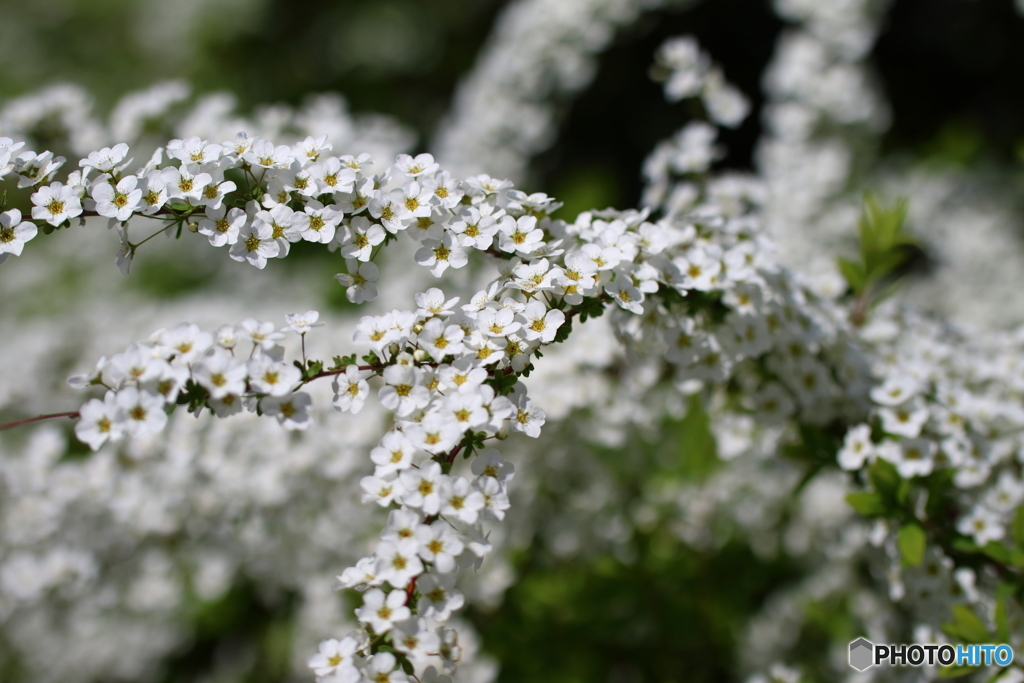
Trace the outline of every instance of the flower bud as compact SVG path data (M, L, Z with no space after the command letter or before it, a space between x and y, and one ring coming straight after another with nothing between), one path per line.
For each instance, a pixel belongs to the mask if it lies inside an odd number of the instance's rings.
M507 439L509 435L509 432L508 428L504 426L498 430L495 434L495 438L502 441Z
M189 222L187 225L188 230L193 233L197 233L199 229L199 226L198 222Z
M413 333L419 334L423 329L423 324L419 323L417 323L412 329Z
M397 342L393 342L389 345L388 349L390 356L394 356L401 352L401 347Z
M416 361L421 363L425 361L429 358L429 354L425 350L421 349L415 349L413 356Z

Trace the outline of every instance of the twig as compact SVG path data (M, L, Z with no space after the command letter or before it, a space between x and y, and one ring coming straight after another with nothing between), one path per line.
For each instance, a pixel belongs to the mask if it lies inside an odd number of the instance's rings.
M0 424L0 431L14 428L46 420L65 417L72 418L76 418L80 417L80 413L76 411L71 412L48 414L14 422Z

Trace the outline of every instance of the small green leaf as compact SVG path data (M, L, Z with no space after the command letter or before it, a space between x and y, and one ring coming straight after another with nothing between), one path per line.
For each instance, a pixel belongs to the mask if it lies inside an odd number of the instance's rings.
M946 633L967 643L988 643L992 641L992 636L979 618L969 606L961 604L953 605L954 621L945 624L941 627Z
M914 523L910 523L903 526L900 531L898 541L903 561L906 565L913 566L918 566L922 563L926 547L926 537L925 533L921 527Z
M989 541L986 545L981 547L981 552L998 562L1004 564L1010 564L1010 549L1001 543L994 541Z
M996 638L998 642L1005 643L1009 642L1009 637L1010 639L1007 609L1007 599L1001 598L996 601L994 620L996 628Z
M867 280L867 276L863 264L841 257L837 258L837 264L842 275L855 294L859 294L864 290Z
M869 492L856 492L847 494L846 499L853 509L863 516L873 517L886 515L889 510L877 493Z
M1016 509L1011 525L1011 535L1014 542L1020 548L1024 549L1024 504Z
M868 475L875 489L886 503L896 504L900 502L900 487L902 480L893 464L879 458L868 468Z
M980 552L979 546L972 541L962 537L960 538L955 538L952 542L953 549L963 553L972 554Z
M979 667L959 666L950 666L946 667L939 667L937 677L942 679L960 677L977 671Z

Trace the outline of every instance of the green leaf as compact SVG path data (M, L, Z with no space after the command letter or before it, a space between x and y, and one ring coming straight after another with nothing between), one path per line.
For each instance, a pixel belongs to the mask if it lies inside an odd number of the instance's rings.
M1011 525L1011 536L1015 544L1024 550L1024 504L1016 509Z
M978 667L962 666L957 666L953 666L943 667L939 667L937 677L940 678L954 678L969 674L978 671Z
M941 627L947 634L968 643L987 643L992 642L992 637L983 623L969 606L961 604L953 605L954 621L945 624Z
M854 293L859 295L865 288L867 281L867 274L864 265L842 257L838 257L837 262L840 272Z
M570 319L564 322L558 329L552 343L560 343L565 341L570 335L572 331L572 320Z
M898 541L903 561L906 565L913 566L919 566L923 560L927 541L925 533L921 527L915 523L911 523L903 526L900 531Z
M1005 643L1009 642L1009 637L1010 639L1007 609L1007 599L1001 598L996 600L994 619L996 630L996 636L997 642Z
M989 541L986 545L981 547L981 552L999 563L1006 564L1010 564L1010 549L1004 545L996 541Z
M846 499L853 509L861 515L870 517L887 515L888 507L883 503L882 499L877 493L871 492L856 492L847 494Z
M900 485L904 481L899 475L893 464L879 458L868 468L868 475L875 489L886 503L895 507L902 503L906 496L906 489Z
M962 537L960 538L955 538L952 542L953 549L963 553L972 554L980 552L979 546L972 541Z

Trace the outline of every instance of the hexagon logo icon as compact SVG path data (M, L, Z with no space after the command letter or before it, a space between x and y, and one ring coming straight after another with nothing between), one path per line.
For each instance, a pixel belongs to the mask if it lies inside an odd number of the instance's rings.
M849 644L849 662L850 666L859 671L864 671L873 665L873 644L864 638L859 638Z

